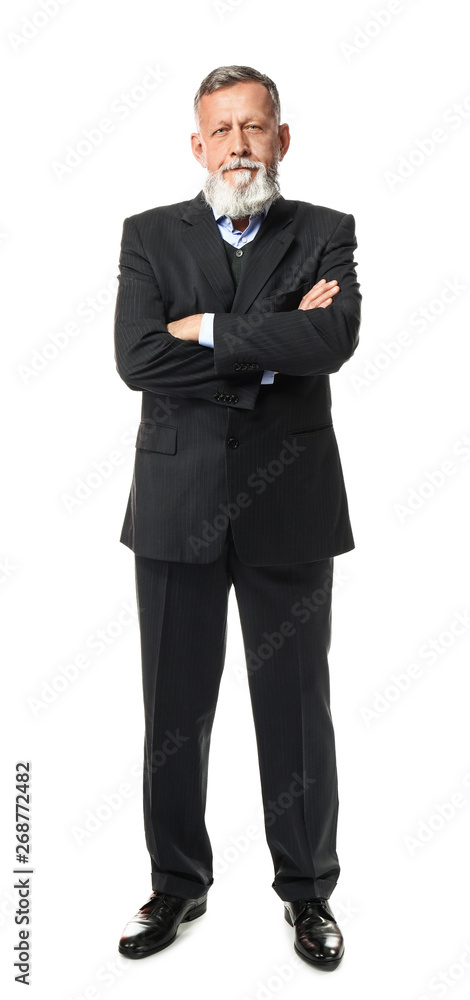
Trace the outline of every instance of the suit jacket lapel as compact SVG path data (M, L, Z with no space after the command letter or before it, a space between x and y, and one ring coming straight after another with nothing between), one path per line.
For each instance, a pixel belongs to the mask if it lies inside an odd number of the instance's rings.
M211 207L206 205L202 192L191 201L182 217L189 225L182 235L183 240L206 276L221 302L224 311L243 313L247 311L283 257L294 238L293 233L284 229L292 220L292 214L283 196L271 205L250 250L249 263L243 272L235 294L232 276L220 234Z
M294 238L294 234L289 229L285 229L292 220L293 216L284 198L280 197L277 201L272 204L251 246L249 257L246 265L242 272L233 302L231 312L245 314L286 253Z
M234 295L234 284L230 268L215 219L211 208L205 203L203 195L200 193L191 201L182 217L183 221L190 223L182 233L182 239L205 275L220 300L224 312L230 312Z

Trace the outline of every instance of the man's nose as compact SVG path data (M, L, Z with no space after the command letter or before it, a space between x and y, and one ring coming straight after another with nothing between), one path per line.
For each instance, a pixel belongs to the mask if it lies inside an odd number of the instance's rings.
M246 136L241 129L234 129L232 137L232 155L239 157L248 156L250 152L249 148L249 144Z

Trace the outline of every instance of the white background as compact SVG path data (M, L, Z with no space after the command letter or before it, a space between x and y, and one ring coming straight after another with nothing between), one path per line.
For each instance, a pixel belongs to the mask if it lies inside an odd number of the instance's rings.
M32 760L33 808L32 984L29 996L60 1000L79 997L192 996L229 1000L354 995L385 1000L468 996L470 977L469 871L470 749L468 742L468 539L470 414L468 404L468 199L470 112L467 5L463 0L402 0L381 23L386 3L255 0L155 3L148 0L70 0L46 16L39 1L3 2L1 37L3 136L1 217L3 470L0 597L7 649L3 657L2 868L0 879L0 937L4 983L10 997L22 991L13 978L14 764L24 758ZM135 607L133 554L118 541L132 474L141 395L128 389L116 372L113 351L113 314L122 222L127 215L195 196L206 176L190 153L193 96L202 78L218 64L251 64L276 80L293 141L281 168L281 193L355 215L358 272L363 298L361 341L354 357L331 379L334 422L344 469L356 549L335 559L344 581L335 594L330 665L340 793L338 841L341 874L331 902L346 941L345 960L330 977L295 959L292 928L285 922L263 830L258 765L236 602L231 593L229 643L212 741L206 821L212 841L216 876L204 918L182 926L172 947L142 962L129 963L116 952L122 928L150 894L150 866L144 840L139 775L143 738L139 635L135 614L117 636L116 622L125 602ZM107 116L113 127L78 165L59 175L67 153ZM65 501L112 452L117 460L108 476L70 510ZM151 67L162 79L122 118L120 98L147 79ZM89 659L65 684L63 669L83 653ZM51 357L53 337L72 329L77 333ZM101 653L88 644L101 628L109 640Z

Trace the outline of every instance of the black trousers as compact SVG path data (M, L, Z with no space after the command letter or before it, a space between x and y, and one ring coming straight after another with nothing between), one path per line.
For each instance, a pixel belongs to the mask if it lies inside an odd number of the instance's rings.
M331 595L333 579L333 558L297 565L250 567L238 560L229 526L221 558L205 565L162 561L135 555L135 569L141 643L145 727L143 795L145 837L151 860L152 888L186 898L198 898L213 884L212 849L205 823L209 747L226 649L228 594L234 583L244 643L259 762L266 838L274 864L273 889L283 901L331 895L340 872L336 848L338 797L334 732L331 714L328 657L331 634Z

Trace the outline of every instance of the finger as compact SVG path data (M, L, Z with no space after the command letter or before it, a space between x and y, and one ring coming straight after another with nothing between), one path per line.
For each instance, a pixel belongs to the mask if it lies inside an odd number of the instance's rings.
M336 283L337 283L337 279L332 279L327 282L323 277L322 279L313 285L308 294L316 290L323 290L327 286L331 286Z
M332 290L330 295L326 294L319 299L314 300L310 299L300 305L299 308L306 309L310 309L323 307L330 304L333 300L334 295L336 294L334 290Z
M340 287L337 281L326 284L317 290L310 290L306 293L305 297L314 298L318 298L325 295L329 295L334 290L339 290Z
M318 290L322 291L329 287L331 287L338 284L337 279L332 279L328 281L325 279L321 279L321 281L316 283L309 292L315 291L313 290Z
M333 281L327 282L323 281L312 287L304 296L302 301L309 299L314 299L321 296L326 294L330 294L332 289L336 287L336 288L340 289L338 283L336 279L331 280Z
M329 294L334 288L339 289L339 285L336 279L335 279L330 282L328 282L318 288L311 289L305 294L310 295L318 296L323 295L328 292Z
M324 308L328 306L334 299L330 298L323 302L320 305L316 304L309 305L307 304L303 305L299 305L298 309L305 311L318 308Z
M301 299L300 307L305 308L314 308L322 305L327 301L331 301L331 297L335 295L340 291L340 287L337 285L320 294L313 294L309 293Z

